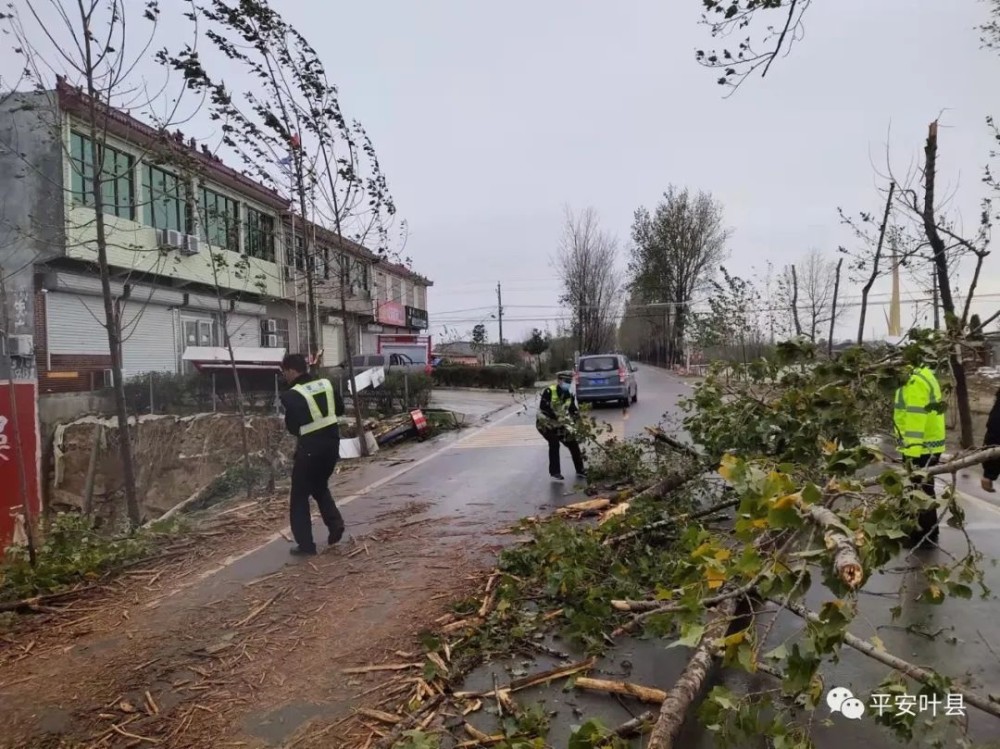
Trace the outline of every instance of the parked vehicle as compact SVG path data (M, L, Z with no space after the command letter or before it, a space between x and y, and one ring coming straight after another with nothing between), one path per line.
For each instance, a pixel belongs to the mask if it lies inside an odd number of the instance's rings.
M574 371L574 382L577 402L619 402L625 408L638 401L637 368L626 356L619 354L607 354L605 355L586 355L579 358Z
M356 375L366 370L376 367L383 367L387 375L394 371L404 371L414 374L419 373L430 374L432 370L432 365L416 362L408 355L400 353L392 353L388 354L377 354L357 355L352 357L351 361ZM348 373L346 360L337 366L330 369L329 375L346 378Z

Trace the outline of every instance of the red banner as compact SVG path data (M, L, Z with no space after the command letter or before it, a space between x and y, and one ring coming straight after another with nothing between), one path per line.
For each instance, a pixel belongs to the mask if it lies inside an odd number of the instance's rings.
M0 381L0 555L13 538L16 525L16 515L24 515L24 494L22 480L26 485L32 517L37 519L40 505L39 480L39 463L40 449L37 408L37 384L33 382L22 382L13 384L16 410L12 409L10 384L6 381Z
M378 306L377 315L377 321L390 326L402 327L406 327L406 314L404 305L394 302L384 302Z

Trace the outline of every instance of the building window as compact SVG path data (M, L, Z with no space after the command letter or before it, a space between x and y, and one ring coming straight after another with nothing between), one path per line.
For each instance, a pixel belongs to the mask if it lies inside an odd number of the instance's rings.
M182 329L185 347L210 347L219 345L219 327L215 318L182 318Z
M403 282L402 278L393 276L392 278L392 290L389 301L401 304L403 303Z
M129 219L134 219L134 158L104 143L97 145L98 156L101 160L101 181L103 205L103 213ZM71 186L74 201L80 205L93 206L95 202L92 187L95 169L91 141L88 137L72 131L70 138Z
M417 302L415 306L423 310L427 310L426 287L419 285L416 288Z
M272 262L275 260L275 221L273 217L247 206L246 213L246 241L245 252L248 256Z
M188 201L188 187L184 180L171 173L151 165L144 165L142 169L143 190L145 195L144 218L146 224L157 229L174 230L187 234L191 233L191 219Z
M202 223L201 234L203 239L211 245L234 252L239 252L239 204L234 200L207 188L201 188L201 203Z

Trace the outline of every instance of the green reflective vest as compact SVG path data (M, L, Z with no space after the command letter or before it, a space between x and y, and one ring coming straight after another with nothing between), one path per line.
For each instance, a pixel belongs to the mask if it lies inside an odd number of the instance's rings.
M900 453L905 457L914 458L928 454L940 454L944 452L946 433L945 414L940 410L933 410L928 407L942 403L942 392L934 372L925 366L914 370L906 384L895 392L894 419Z
M557 417L556 421L539 411L535 422L540 426L551 428L559 427L565 422L565 418L569 408L570 399L563 401L559 394L558 385L550 385L547 389L550 394L550 403Z
M347 421L345 417L338 417L335 412L335 405L334 390L331 382L327 379L318 379L306 383L295 385L291 389L302 395L306 402L312 419L309 423L302 425L299 430L299 436L303 436ZM327 415L323 414L317 401L317 395L322 394L326 395Z

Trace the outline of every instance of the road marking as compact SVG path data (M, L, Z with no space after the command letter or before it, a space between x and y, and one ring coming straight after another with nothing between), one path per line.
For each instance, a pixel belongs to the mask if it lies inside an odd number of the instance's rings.
M338 508L343 507L388 483L454 449L459 448L465 443L478 437L482 434L497 428L504 422L521 413L520 409L515 411L479 428L464 436L419 459L343 498L335 498ZM277 541L291 535L291 528L286 526L255 547L228 557L217 566L206 571L192 580L176 588L170 592L148 603L145 608L155 608L164 600L223 571L243 559L256 553Z
M472 436L461 444L456 446L459 449L474 449L512 447L533 446L546 445L545 440L538 432L534 425L511 425L480 432Z

